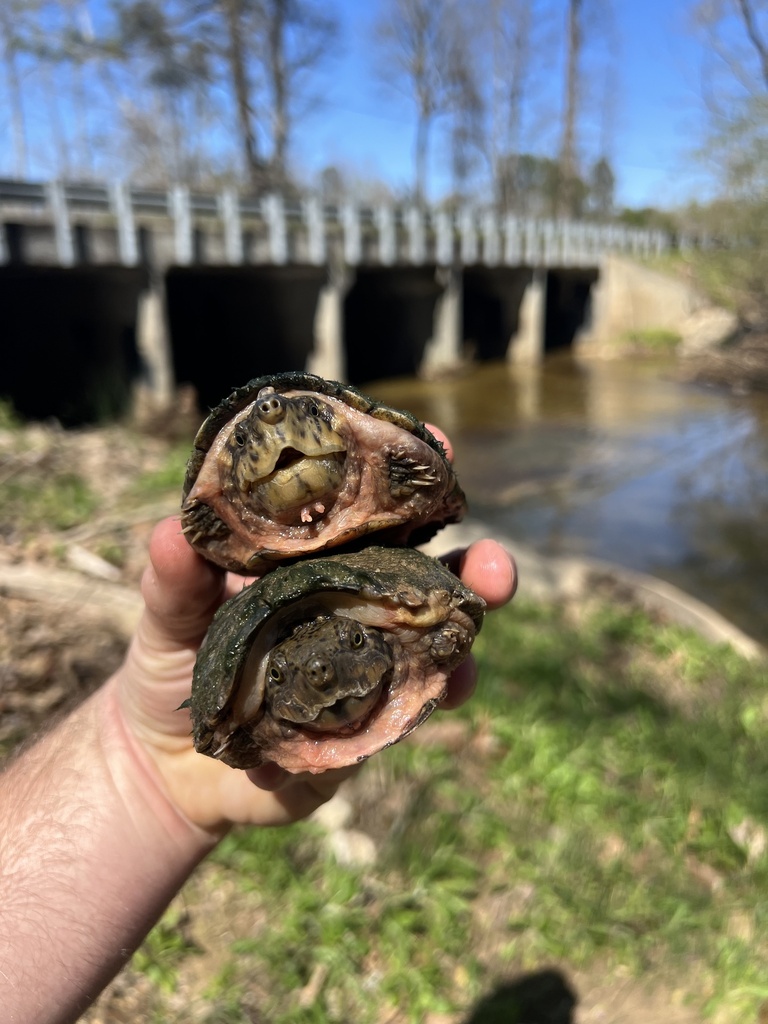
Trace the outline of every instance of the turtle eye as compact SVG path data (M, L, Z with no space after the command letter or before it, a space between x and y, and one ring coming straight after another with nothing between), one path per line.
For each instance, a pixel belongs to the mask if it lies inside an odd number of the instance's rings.
M243 447L245 444L245 438L243 434L237 431L234 435L234 441L239 447Z
M272 681L278 683L282 681L282 673L278 667L272 666L269 671L269 676Z
M320 413L319 407L315 404L311 404L309 410L310 414L314 417L319 417Z
M365 639L364 635L362 631L358 629L353 632L351 638L351 644L352 648L356 649L362 647Z

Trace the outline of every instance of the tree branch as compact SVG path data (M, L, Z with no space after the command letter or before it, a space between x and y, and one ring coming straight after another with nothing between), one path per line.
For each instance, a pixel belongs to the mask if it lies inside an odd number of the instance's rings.
M762 71L763 84L768 90L768 48L761 37L751 8L748 0L737 0L738 6L741 12L748 37L754 48L759 58Z

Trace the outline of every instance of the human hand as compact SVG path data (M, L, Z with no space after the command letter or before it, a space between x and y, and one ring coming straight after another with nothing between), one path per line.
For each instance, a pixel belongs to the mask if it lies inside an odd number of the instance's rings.
M125 662L116 677L118 705L128 731L148 756L170 800L191 822L217 835L232 823L281 824L304 817L333 795L341 781L357 769L351 768L310 776L291 776L273 764L244 773L194 751L188 712L177 709L189 695L195 656L217 607L243 585L243 578L224 573L194 552L183 537L177 517L159 523L150 542L150 564L141 583L145 609ZM516 585L515 566L508 554L496 543L486 539L450 556L452 567L469 587L485 599L490 610L510 600ZM467 699L474 688L475 666L470 657L452 675L442 709L456 708Z

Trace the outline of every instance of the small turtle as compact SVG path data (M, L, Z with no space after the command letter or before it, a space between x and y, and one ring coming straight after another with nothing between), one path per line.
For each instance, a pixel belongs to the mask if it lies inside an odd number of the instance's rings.
M356 763L398 741L424 721L443 698L448 675L467 655L483 619L485 603L441 563L415 549L376 547L282 565L226 602L216 614L198 655L189 702L196 750L240 769L274 761L290 772L319 772Z
M191 545L216 564L241 574L261 574L283 561L349 546L375 531L377 543L397 545L422 543L447 523L462 519L466 500L440 442L411 414L380 404L354 388L302 372L260 377L239 389L212 411L198 432L183 487L182 527Z

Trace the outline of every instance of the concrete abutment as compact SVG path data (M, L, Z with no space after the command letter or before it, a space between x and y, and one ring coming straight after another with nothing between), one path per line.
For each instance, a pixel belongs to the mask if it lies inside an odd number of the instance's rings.
M612 257L595 269L424 265L266 264L231 266L173 265L163 273L128 267L96 265L51 268L12 263L0 268L0 314L7 350L18 355L4 366L0 394L11 398L21 414L33 418L54 416L69 424L119 416L129 410L131 392L139 386L151 408L168 408L177 386L192 384L204 409L253 376L289 369L308 369L327 377L359 383L399 375L437 376L457 370L465 360L504 359L535 365L551 351L649 324L666 326L670 306L678 319L697 307L697 296L664 278L650 301L657 277L643 267Z

